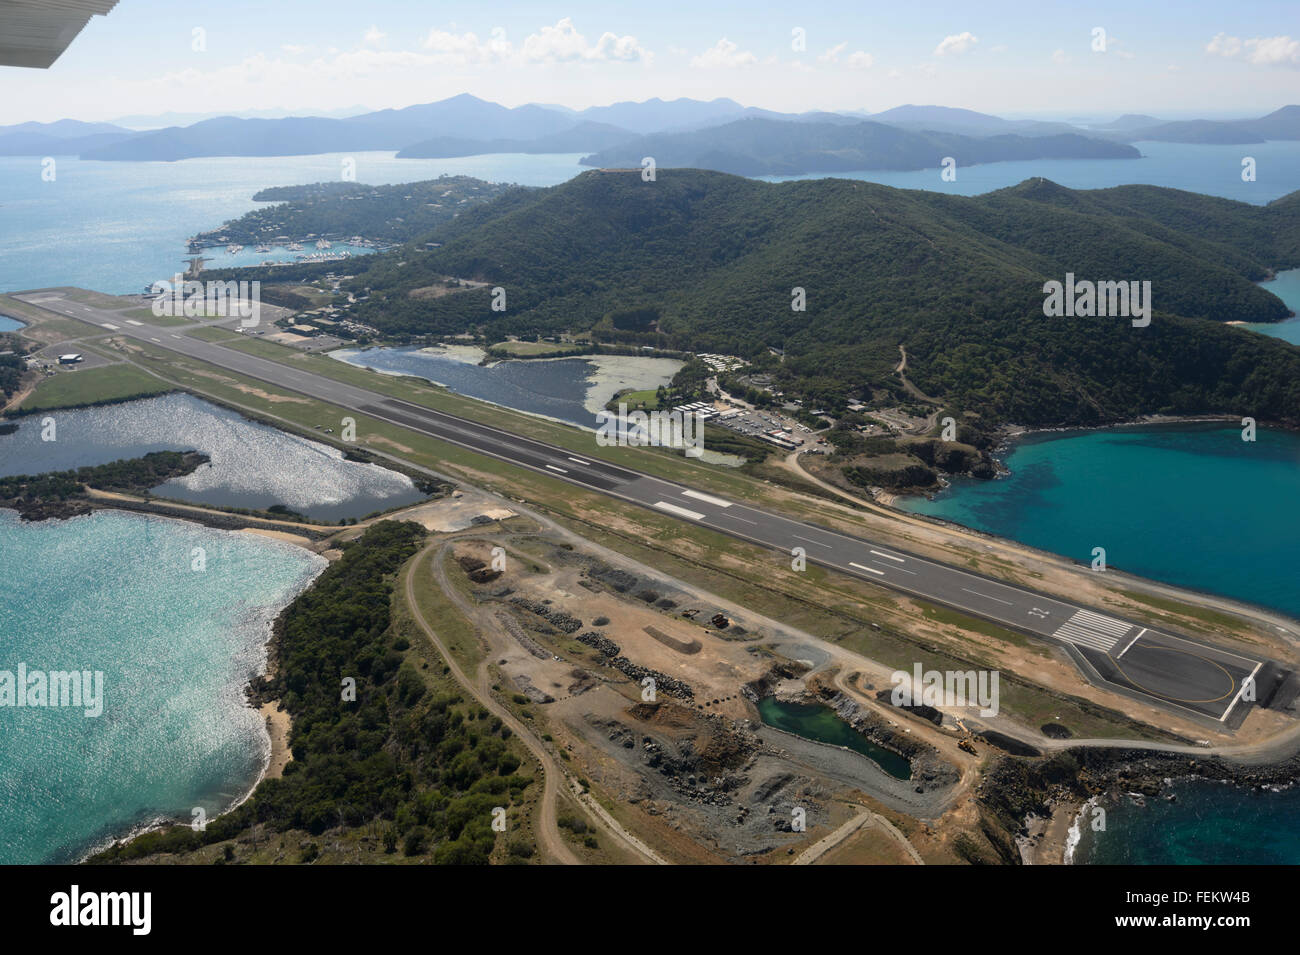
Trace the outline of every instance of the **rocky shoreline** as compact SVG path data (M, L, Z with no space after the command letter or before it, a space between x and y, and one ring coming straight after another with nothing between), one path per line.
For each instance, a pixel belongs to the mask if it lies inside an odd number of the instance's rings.
M1063 830L1060 813L1065 812L1072 821L1079 808L1090 801L1124 793L1150 798L1169 798L1168 789L1177 782L1192 779L1220 782L1246 790L1286 788L1300 782L1300 752L1277 764L1248 765L1213 756L1201 757L1132 748L1082 748L1062 751L1045 758L1004 757L988 771L975 792L980 805L1026 853L1044 854L1049 848L1058 863L1065 848L1058 831L1053 839L1049 829Z

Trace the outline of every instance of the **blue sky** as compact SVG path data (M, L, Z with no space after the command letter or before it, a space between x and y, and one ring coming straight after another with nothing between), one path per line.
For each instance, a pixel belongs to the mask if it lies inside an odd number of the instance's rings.
M1139 111L1166 117L1256 115L1300 100L1300 4L1294 0L1122 2L820 3L654 0L648 3L331 2L327 0L230 0L205 8L161 0L123 0L107 18L96 18L49 72L0 67L0 123L63 118L102 120L129 114L284 108L306 113L357 106L403 106L465 92L510 105L541 101L581 107L628 99L729 96L745 104L784 110L856 109L874 112L907 102L958 106L1011 116L1085 117ZM1095 28L1105 30L1105 51L1092 50Z

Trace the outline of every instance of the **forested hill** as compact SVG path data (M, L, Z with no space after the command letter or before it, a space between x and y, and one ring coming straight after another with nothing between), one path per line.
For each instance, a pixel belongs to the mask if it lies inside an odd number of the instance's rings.
M909 378L926 393L993 420L1038 424L1110 422L1145 413L1229 412L1300 423L1300 349L1223 323L1234 320L1275 321L1288 315L1284 304L1258 283L1273 269L1300 267L1300 194L1261 207L1151 186L1077 192L1040 179L979 197L957 197L837 179L770 184L711 172L660 170L656 182L644 182L638 172L590 172L548 190L518 190L471 210L431 234L441 248L380 256L357 281L373 289L361 319L395 333L456 332L479 327L494 335L590 330L609 340L741 354L772 365L780 383L834 408L848 398L895 386L900 343L907 348ZM1134 328L1127 318L1045 318L1043 284L1068 273L1090 281L1151 281L1154 312L1149 328ZM507 288L507 311L491 312L487 288L434 298L410 294L446 276L481 279ZM806 289L806 312L790 309L794 287ZM785 349L785 362L769 357L769 348Z

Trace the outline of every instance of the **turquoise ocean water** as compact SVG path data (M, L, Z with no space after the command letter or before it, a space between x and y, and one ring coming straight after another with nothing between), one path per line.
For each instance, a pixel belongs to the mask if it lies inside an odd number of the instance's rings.
M74 861L95 845L162 818L189 821L196 806L211 818L246 794L265 764L269 747L259 715L244 703L243 687L265 664L264 646L274 615L323 568L325 561L297 547L251 535L217 531L186 523L119 512L103 512L70 520L23 524L12 511L0 511L0 669L103 671L103 711L91 718L81 709L0 707L0 863ZM206 570L194 571L194 548L206 552Z
M1108 564L1143 576L1255 603L1300 617L1300 589L1295 578L1300 555L1300 434L1259 429L1255 443L1243 442L1240 427L1217 424L1181 424L1033 435L1017 443L1004 460L1012 474L992 482L959 479L933 500L914 497L903 502L908 509L964 524L1088 563L1094 546L1105 547ZM1107 832L1095 834L1085 828L1074 859L1099 864L1148 863L1300 863L1300 789L1255 792L1218 784L1190 780L1175 787L1176 802L1148 798L1144 807L1123 796L1107 807ZM1264 285L1300 312L1300 270L1293 270ZM1294 342L1300 339L1294 321L1249 328Z

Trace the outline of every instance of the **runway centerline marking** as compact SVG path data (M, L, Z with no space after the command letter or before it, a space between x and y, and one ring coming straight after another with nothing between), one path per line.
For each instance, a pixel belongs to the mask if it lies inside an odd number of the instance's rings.
M869 553L891 560L901 563L905 563L905 559L897 556L889 554L873 549Z
M741 517L735 514L727 513L717 516L719 517L727 517L752 525L757 526L757 522L746 518Z
M865 571L878 575L883 575L884 571L853 562L849 562L849 566Z
M796 539L817 545L829 549L832 545L821 542L798 535L791 535Z
M1010 606L1015 605L1010 601L1004 600L966 588L961 588L964 592L969 593Z
M562 474L566 474L569 472L567 470L551 464L546 464L545 466L550 469Z

